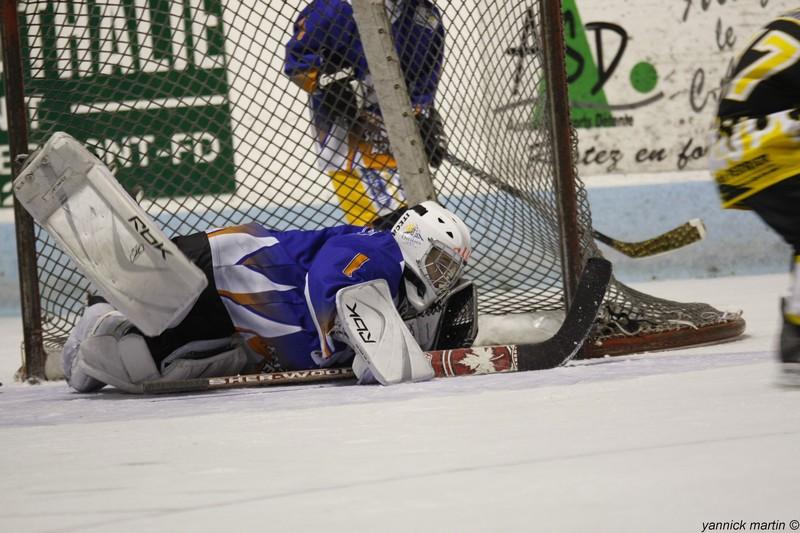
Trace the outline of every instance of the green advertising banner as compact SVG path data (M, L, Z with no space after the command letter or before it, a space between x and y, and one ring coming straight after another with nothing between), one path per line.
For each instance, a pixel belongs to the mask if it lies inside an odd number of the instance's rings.
M564 16L564 36L566 48L565 58L569 87L569 95L572 106L571 117L575 127L582 128L601 127L607 125L612 120L602 83L598 83L602 77L589 46L586 30L574 0L565 0L563 4Z
M106 2L41 2L20 7L24 78L30 124L30 143L35 146L54 131L65 131L85 142L114 172L127 189L141 188L147 196L169 197L234 192L235 171L222 16L221 0L191 0L183 2L168 0L124 0L113 5ZM8 205L10 172L6 122L2 120L0 167L3 204Z

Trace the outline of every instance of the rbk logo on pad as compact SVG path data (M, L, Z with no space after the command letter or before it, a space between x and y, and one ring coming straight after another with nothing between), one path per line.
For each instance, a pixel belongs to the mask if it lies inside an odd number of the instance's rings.
M149 245L160 251L163 259L167 260L167 255L172 253L164 248L164 243L155 237L145 223L137 216L135 215L127 220L133 223L135 229Z
M377 342L373 338L372 334L363 318L359 314L356 309L358 303L354 303L352 306L348 305L346 306L348 311L349 311L348 318L351 319L359 336L364 343L373 343Z

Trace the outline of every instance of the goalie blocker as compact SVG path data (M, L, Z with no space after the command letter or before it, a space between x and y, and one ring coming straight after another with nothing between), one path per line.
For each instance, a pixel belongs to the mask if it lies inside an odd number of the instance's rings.
M336 302L339 325L354 351L353 370L361 383L377 382L387 385L408 381L423 381L435 377L431 364L395 308L387 282L380 279L341 289L337 292Z

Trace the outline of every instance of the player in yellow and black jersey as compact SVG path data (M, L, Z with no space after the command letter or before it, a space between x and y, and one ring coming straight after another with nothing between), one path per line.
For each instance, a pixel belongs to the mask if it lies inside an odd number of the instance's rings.
M774 19L757 33L737 60L734 70L725 84L716 119L710 151L710 164L725 208L751 209L792 246L794 251L792 291L783 302L784 324L781 336L780 349L786 380L800 385L800 273L797 267L800 262L800 8Z

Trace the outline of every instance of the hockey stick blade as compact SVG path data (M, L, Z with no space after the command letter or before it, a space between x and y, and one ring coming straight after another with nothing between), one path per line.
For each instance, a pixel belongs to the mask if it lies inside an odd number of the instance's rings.
M594 239L629 257L636 258L648 257L672 251L702 240L706 234L705 226L700 219L693 219L671 230L652 238L636 242L627 242L612 238L596 230L592 232Z
M611 275L611 263L603 258L590 258L584 270L573 301L560 328L552 338L540 343L530 344L482 346L427 352L437 378L468 375L539 370L554 368L569 362L578 352L591 334L593 324L604 298ZM337 381L354 377L352 370L348 368L329 368L208 378L202 378L165 382L144 382L142 391L147 394L195 392L246 387L317 383Z
M703 239L706 233L704 225L700 219L693 219L669 231L649 239L637 242L627 242L612 238L596 230L592 229L592 235L596 240L629 257L636 258L642 258L672 251ZM536 209L543 209L539 202L514 186L449 153L445 155L445 160L455 167L459 168L510 195L527 203Z
M611 263L603 258L591 258L584 269L573 300L559 329L553 337L540 343L530 344L485 346L428 352L437 377L551 369L567 363L578 353L592 332L592 328L603 301L611 276Z
M573 300L570 305L563 323L555 335L542 343L531 345L533 354L520 362L520 370L539 370L564 365L575 357L592 333L594 324L603 302L611 279L612 265L610 261L597 257L588 260L580 279Z

